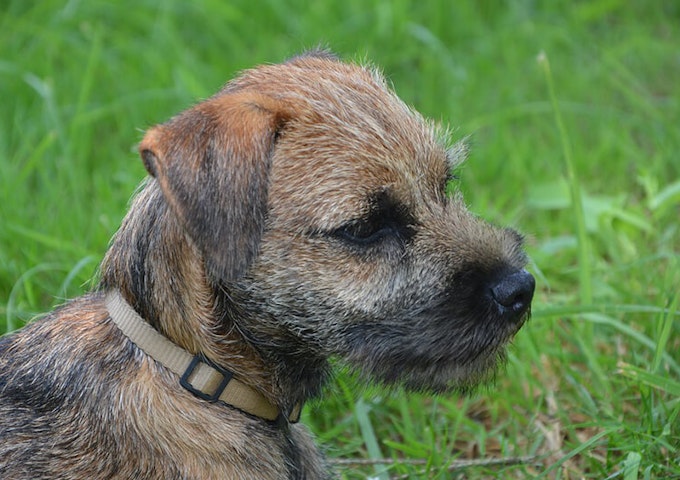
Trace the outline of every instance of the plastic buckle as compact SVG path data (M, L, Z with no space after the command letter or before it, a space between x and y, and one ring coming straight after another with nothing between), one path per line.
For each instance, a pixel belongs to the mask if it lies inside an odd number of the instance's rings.
M202 355L199 354L194 356L192 360L180 379L180 385L191 393L200 398L209 402L214 403L218 401L220 396L230 381L233 375L233 373L213 363ZM218 372L224 377L214 392L210 393L203 392L192 385L189 381L190 378L200 363L204 363Z

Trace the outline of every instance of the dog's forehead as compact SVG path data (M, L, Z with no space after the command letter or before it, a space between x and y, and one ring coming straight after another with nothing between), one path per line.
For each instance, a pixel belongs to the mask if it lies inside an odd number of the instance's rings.
M377 193L387 191L395 200L405 204L416 203L425 196L439 195L451 166L447 160L446 141L436 127L409 107L390 90L381 74L377 70L322 57L302 57L285 64L267 66L248 71L225 87L220 94L243 90L254 90L282 102L290 111L289 118L281 132L274 150L270 182L270 207L274 216L280 208L282 217L297 216L300 223L313 218L317 224L327 222L329 226L346 220L347 215L367 208L367 202Z
M289 216L296 212L309 219L315 218L318 226L327 221L329 227L347 221L348 216L357 216L370 207L377 194L388 193L392 200L407 207L440 197L449 171L445 149L433 139L427 127L415 121L408 130L396 122L377 126L367 121L365 116L359 116L355 123L342 122L333 117L317 122L296 122L283 132L274 150L270 181L270 199L278 204Z
M318 150L301 156L294 146L286 145L275 153L272 165L269 189L269 208L271 216L287 223L290 230L331 229L366 215L375 207L375 199L387 195L391 202L410 209L441 199L443 180L427 174L415 175L413 170L404 166L410 161L402 157L385 157L339 152L332 148L326 151Z
M318 148L321 141L330 147L332 138L337 140L340 147L391 152L395 156L428 159L430 151L443 152L446 159L446 139L434 125L424 120L420 114L410 108L389 88L385 79L377 69L340 61L330 56L298 56L287 63L260 67L246 72L228 84L218 95L240 90L251 90L278 100L285 107L292 126L304 131Z

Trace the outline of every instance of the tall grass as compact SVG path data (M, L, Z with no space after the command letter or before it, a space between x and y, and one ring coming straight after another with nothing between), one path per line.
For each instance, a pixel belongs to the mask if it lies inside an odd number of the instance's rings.
M453 188L462 190L473 211L496 223L513 225L529 235L528 248L539 284L531 320L516 337L507 368L495 383L472 397L417 395L362 387L342 371L323 399L307 407L303 417L338 464L342 478L450 478L463 472L469 478L671 478L680 476L680 128L680 4L668 1L600 0L585 2L481 2L348 0L323 2L218 0L56 1L7 0L0 7L0 331L11 331L41 312L89 288L101 258L144 171L134 149L145 128L212 94L239 70L263 62L276 62L312 46L327 45L347 59L370 60L381 66L400 95L426 115L450 124L458 137L471 136L472 152Z

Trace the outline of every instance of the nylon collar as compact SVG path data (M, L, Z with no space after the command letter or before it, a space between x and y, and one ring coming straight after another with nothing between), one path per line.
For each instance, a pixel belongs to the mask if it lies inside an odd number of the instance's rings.
M215 364L201 355L194 355L173 343L150 325L125 301L119 292L114 290L107 293L105 302L111 319L126 337L151 358L179 376L179 384L196 396L209 402L222 402L246 413L271 421L277 420L281 414L280 410L259 392L233 377L233 373ZM298 403L287 417L292 424L299 421L302 405Z

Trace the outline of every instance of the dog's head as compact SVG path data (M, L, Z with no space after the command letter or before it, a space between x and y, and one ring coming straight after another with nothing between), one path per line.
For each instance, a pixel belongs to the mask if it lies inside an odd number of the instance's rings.
M286 63L261 67L247 72L224 87L218 94L148 132L139 148L147 169L157 180L168 203L203 256L207 276L217 291L224 292L240 313L232 319L242 333L261 350L305 362L312 358L341 357L364 373L386 383L401 383L416 389L443 390L452 387L466 388L487 377L504 353L504 346L526 319L534 289L534 278L523 269L526 262L521 237L512 230L493 227L469 213L459 195L446 194L452 170L466 155L462 144L448 145L444 133L401 102L376 71L340 61L327 53L319 52L295 58Z

